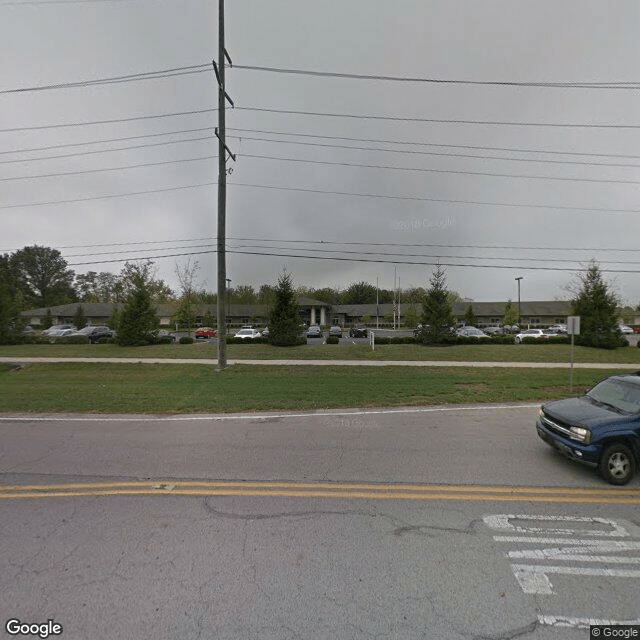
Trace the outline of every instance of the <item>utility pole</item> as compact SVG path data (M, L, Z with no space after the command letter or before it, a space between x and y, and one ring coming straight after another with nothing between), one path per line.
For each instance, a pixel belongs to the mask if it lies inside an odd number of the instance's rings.
M522 277L516 277L515 280L517 281L518 285L518 324L520 324L521 316L521 310L520 289L520 281L524 278Z
M218 66L214 60L213 65L219 86L218 99L218 127L215 131L219 141L218 149L219 161L218 194L217 249L217 308L218 370L223 370L227 367L226 348L226 337L227 333L226 320L226 216L226 179L227 171L226 167L227 153L235 162L235 157L226 145L226 122L225 113L226 99L233 106L232 102L225 90L225 57L231 66L231 60L225 48L224 17L224 0L219 0L219 37Z

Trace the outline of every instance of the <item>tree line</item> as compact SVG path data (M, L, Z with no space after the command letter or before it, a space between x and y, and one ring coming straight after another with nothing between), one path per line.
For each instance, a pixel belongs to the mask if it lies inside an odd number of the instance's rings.
M19 315L21 311L77 302L121 303L124 307L114 315L111 322L122 344L145 344L158 328L155 306L160 303L175 302L177 307L174 320L187 327L192 326L203 304L215 304L218 296L205 290L197 281L198 263L189 261L175 268L180 290L176 293L163 280L158 279L152 262L126 263L119 274L92 271L76 275L57 249L33 245L9 254L0 255L0 342L4 342L21 329ZM378 288L366 282L353 283L345 289L294 287L292 276L285 271L274 285L262 285L257 291L249 285L240 285L227 291L228 303L265 305L269 307L272 341L279 344L289 344L297 327L297 297L305 296L330 304L382 304L396 302L396 291ZM578 274L573 284L572 314L581 316L581 335L576 342L592 346L610 347L619 345L618 318L619 298L604 280L597 264L593 261L586 271ZM451 309L462 298L446 287L446 272L439 264L433 271L427 288L420 287L402 291L405 322L422 324L419 340L425 343L445 342L456 322ZM516 324L517 310L508 300L502 324ZM476 324L470 305L465 318L468 324Z

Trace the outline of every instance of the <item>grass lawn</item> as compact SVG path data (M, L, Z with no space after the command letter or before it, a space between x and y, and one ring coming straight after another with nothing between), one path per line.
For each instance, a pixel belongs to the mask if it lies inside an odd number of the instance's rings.
M336 345L309 345L282 348L264 344L237 344L227 345L227 359L287 359L302 360L311 359L328 360L335 359L380 360L472 361L543 362L570 363L570 345L537 344L529 345L460 345L445 347L428 347L420 345L378 345L373 351L368 344L343 344ZM186 358L217 358L217 346L208 342L188 345L175 344L140 347L121 347L109 344L87 345L65 345L57 344L35 345L0 345L0 356L77 357ZM574 347L574 363L623 363L640 365L640 348L630 347L608 350L583 347Z
M369 367L236 365L217 373L213 365L189 365L112 364L98 363L27 364L21 367L0 363L0 412L88 413L151 413L155 414L235 412L269 410L308 410L347 407L401 406L536 401L568 397L568 369L452 368ZM615 371L574 370L574 387L575 393Z

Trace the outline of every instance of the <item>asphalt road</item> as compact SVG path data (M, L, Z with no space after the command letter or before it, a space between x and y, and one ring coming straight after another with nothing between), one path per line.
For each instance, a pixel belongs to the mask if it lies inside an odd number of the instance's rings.
M130 638L316 639L423 638L430 640L587 639L590 622L640 622L640 477L624 489L608 486L591 470L562 459L535 436L535 405L520 405L222 416L142 417L112 416L0 417L0 593L0 622L61 624L63 640Z

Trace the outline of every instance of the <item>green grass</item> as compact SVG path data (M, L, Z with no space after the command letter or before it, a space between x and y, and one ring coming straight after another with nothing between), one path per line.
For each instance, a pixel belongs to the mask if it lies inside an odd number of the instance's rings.
M374 351L366 344L314 345L281 348L263 344L227 345L227 359L290 359L301 360L314 359L325 360L338 359L371 360L471 361L542 362L569 363L570 359L570 345L537 344L531 345L460 345L445 347L429 347L417 345L377 345ZM121 347L110 344L86 345L10 345L0 346L0 356L69 357L192 358L217 358L216 344L198 343L189 345L172 344L141 347ZM640 348L630 347L608 350L583 347L574 347L574 363L623 363L640 365Z
M171 365L84 363L58 364L31 364L20 367L0 364L0 412L23 413L37 412L44 413L143 413L164 414L233 412L271 410L308 410L348 407L401 406L536 401L566 397L568 393L568 369L457 368L414 368L398 366L375 367L236 365L217 373L213 365L181 364ZM574 390L585 388L614 371L574 370Z

